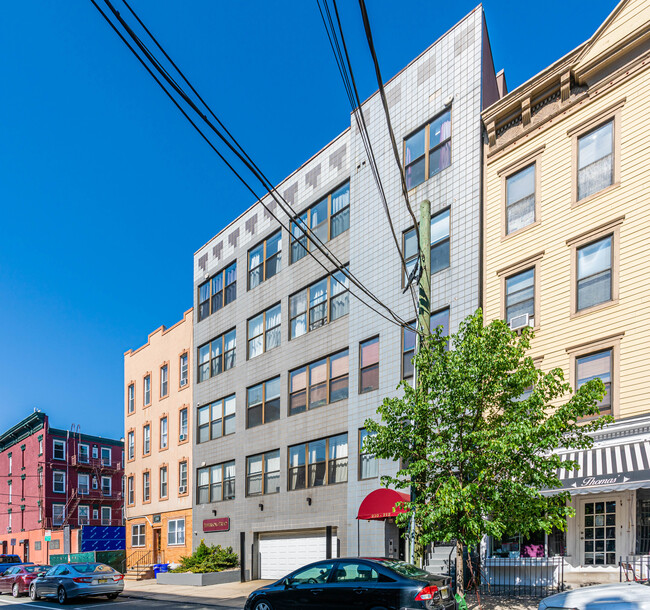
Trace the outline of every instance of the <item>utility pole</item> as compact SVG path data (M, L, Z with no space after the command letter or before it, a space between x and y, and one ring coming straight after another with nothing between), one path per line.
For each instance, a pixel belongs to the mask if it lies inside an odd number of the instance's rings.
M415 353L417 357L421 343L420 337L430 334L431 256L431 222L430 201L426 199L420 203L419 242L421 250L419 254L421 269L418 290L418 312ZM410 522L409 543L409 562L414 565L415 559L415 511L413 511ZM414 364L413 385L417 388L418 370ZM414 486L410 488L411 502L415 501L416 496Z

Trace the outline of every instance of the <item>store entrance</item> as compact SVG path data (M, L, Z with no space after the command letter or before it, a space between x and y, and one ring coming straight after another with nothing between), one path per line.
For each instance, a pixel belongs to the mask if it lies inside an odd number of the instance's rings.
M581 501L581 509L582 529L580 538L581 554L581 563L586 566L603 566L616 565L617 549L617 522L620 517L617 513L617 500L613 499L601 500L590 499Z

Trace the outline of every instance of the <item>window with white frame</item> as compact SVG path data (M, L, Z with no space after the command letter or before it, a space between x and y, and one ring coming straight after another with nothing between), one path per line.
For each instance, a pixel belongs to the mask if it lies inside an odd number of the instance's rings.
M65 493L66 489L66 475L65 471L61 471L53 470L53 493Z
M85 474L79 473L78 476L78 493L81 495L87 495L90 490L90 478L89 474Z
M150 474L148 471L143 473L143 502L146 502L150 501Z
M578 164L577 187L577 199L581 200L609 186L614 183L614 121L612 120L599 126L578 138Z
M179 441L183 441L187 440L188 436L188 412L187 408L182 408L179 413Z
M179 384L181 388L186 386L188 383L188 353L183 353L180 357L180 380Z
M150 425L146 424L143 428L143 454L146 455L150 454L151 447L150 446Z
M168 396L168 365L166 364L160 367L160 397L162 398Z
M65 505L63 504L58 504L54 503L56 504L52 504L52 522L53 526L62 526L64 521Z
M135 386L132 382L128 387L128 413L133 413L135 409Z
M53 439L53 459L58 460L66 460L66 444L64 440Z
M145 547L145 524L135 524L131 526L132 532L132 547Z
M160 449L166 449L168 445L168 432L167 427L168 421L167 417L160 418Z
M168 521L168 545L172 546L175 545L185 545L185 519L175 519Z
M510 276L505 279L505 304L506 322L510 325L513 319L528 315L529 324L534 323L535 303L535 267L528 269Z
M249 319L247 324L248 342L247 358L251 359L280 345L281 341L281 304L279 303L272 307Z
M102 476L101 479L102 495L107 497L111 496L112 490L112 480L110 476Z
M98 521L99 519L99 509L97 508L93 508L92 513L92 518L94 521Z
M612 271L613 267L612 244L612 235L590 243L577 249L577 307L578 311L612 300Z
M133 505L135 502L134 478L133 476L129 476L127 480L128 500L127 500L129 505Z
M264 281L269 279L278 273L281 268L282 240L281 230L278 230L248 252L248 290L253 289Z
M89 506L85 505L78 505L78 526L84 525L88 525L90 522L90 510Z
M144 378L144 391L143 395L144 399L144 406L147 406L151 404L151 376L147 374Z
M535 222L536 184L536 162L520 170L511 175L506 178L506 234L510 234Z
M102 447L101 450L101 460L102 466L111 466L112 461L111 458L111 449L106 447Z
M179 495L187 494L188 484L188 464L185 460L179 463Z
M98 450L98 448L95 444L92 448L92 457L93 459L97 459L99 455Z
M606 390L605 395L598 405L601 415L610 415L612 412L612 396L611 391L612 385L613 351L611 348L576 357L576 388L580 387L592 379L599 378L604 383Z
M104 526L110 526L112 521L111 507L107 506L101 506L101 524Z
M209 405L205 405L197 409L197 442L201 443L235 433L235 417L236 397L234 394L230 396L216 401Z
M11 504L12 502L12 481L8 481L8 503Z
M168 494L168 487L167 476L168 472L166 466L162 466L159 471L159 482L160 480L159 497L162 498L167 498Z
M236 359L236 329L232 329L198 348L198 382L204 381L234 367Z
M128 455L128 460L133 460L135 456L135 436L134 431L129 431L127 435Z

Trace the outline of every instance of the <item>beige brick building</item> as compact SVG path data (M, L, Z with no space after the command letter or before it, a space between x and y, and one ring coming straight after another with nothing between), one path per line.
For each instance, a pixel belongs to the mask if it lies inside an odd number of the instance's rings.
M191 496L192 474L192 428L191 417L192 391L191 374L193 311L189 309L180 321L170 328L160 327L149 335L147 343L135 351L129 349L124 356L125 416L125 500L127 551L127 562L129 566L178 561L181 556L190 554L192 547L192 501Z
M529 325L536 331L531 354L545 371L559 366L574 389L592 377L601 377L608 389L600 411L614 416L616 423L596 435L594 449L571 455L581 463L580 471L560 473L565 487L571 491L576 515L565 534L538 537L546 556L566 555L567 580L619 580L619 558L650 552L650 378L647 365L650 328L645 321L648 273L649 195L650 67L650 3L642 0L622 1L591 39L483 111L487 135L484 150L484 249L483 304L487 319L505 318L513 328ZM526 554L525 540L489 541L487 561Z

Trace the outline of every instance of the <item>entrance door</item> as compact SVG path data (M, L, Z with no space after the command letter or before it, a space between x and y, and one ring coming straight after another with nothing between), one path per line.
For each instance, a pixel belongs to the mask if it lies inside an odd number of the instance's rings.
M162 563L161 542L161 528L157 528L153 530L153 557L154 563Z
M616 565L617 549L617 526L621 516L617 511L617 499L608 499L606 500L583 500L581 508L582 525L581 546L582 564L592 566Z
M24 557L23 561L26 563L30 562L29 557L29 550L30 552L29 545L29 540L25 540L24 545Z

